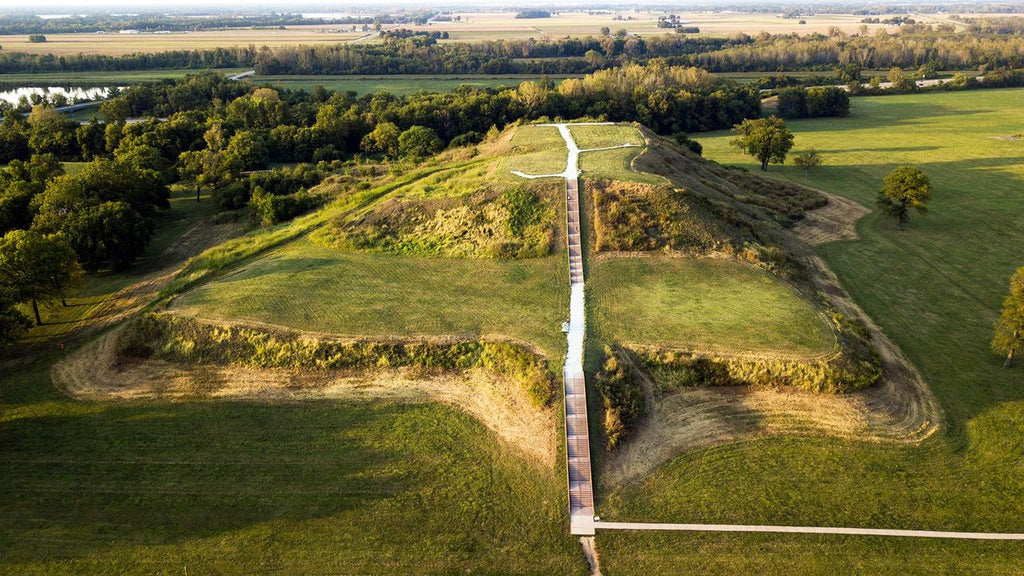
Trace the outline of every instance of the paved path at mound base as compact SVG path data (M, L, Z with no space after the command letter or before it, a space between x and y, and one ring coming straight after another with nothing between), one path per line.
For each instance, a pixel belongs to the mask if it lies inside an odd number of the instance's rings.
M595 524L595 528L611 530L685 531L736 532L848 535L958 539L987 540L1024 540L1024 534L1004 533L988 533L887 529L877 529L834 527L781 526L756 525L682 524L613 522L600 522Z

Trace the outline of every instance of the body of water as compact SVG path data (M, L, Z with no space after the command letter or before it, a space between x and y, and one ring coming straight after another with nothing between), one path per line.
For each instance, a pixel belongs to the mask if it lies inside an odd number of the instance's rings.
M65 96L70 104L77 100L101 100L110 94L110 92L116 88L110 87L71 88L65 87L21 87L15 89L0 91L0 101L5 101L16 105L22 96L30 99L33 94L44 95L49 99L58 94Z

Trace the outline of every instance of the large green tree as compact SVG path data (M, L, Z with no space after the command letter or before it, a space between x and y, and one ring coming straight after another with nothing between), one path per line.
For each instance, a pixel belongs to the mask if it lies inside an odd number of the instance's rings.
M762 170L766 171L769 163L783 163L787 154L793 145L794 137L792 133L785 125L783 120L775 116L769 118L747 119L732 128L738 137L731 141L732 145L742 149L760 161Z
M397 157L399 152L399 142L400 130L393 122L380 122L374 129L362 138L360 146L363 151L369 153L379 153L386 157L391 158Z
M51 107L40 105L35 105L27 119L30 128L29 145L32 152L38 154L51 153L61 158L70 159L77 155L76 131L80 124Z
M893 170L884 179L883 185L878 194L876 204L883 212L897 219L898 228L902 230L909 217L911 207L921 213L927 212L927 205L932 199L930 180L924 173L914 166L903 166Z
M59 296L64 304L63 288L67 286L79 272L75 253L65 238L60 234L44 235L30 230L13 230L4 235L0 240L0 286L13 292L20 302L30 301L37 326L42 324L38 306L38 300L52 296Z
M995 334L990 344L996 353L1006 354L1005 367L1011 367L1016 353L1024 349L1024 266L1018 268L1011 278L1009 293L1004 301L1001 316L995 324Z
M93 272L107 264L114 270L123 270L144 252L152 233L152 226L125 202L105 202L98 205L86 207L70 214L61 228L71 246L80 257L81 266L87 271Z
M437 153L442 149L443 143L432 128L421 126L413 126L401 133L398 140L400 152L405 156L416 158L423 158Z

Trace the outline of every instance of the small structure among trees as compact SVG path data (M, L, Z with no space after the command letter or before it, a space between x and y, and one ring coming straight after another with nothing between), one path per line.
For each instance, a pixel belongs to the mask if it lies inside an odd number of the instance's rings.
M747 119L732 128L738 137L731 141L732 145L742 149L760 161L762 170L766 171L769 163L783 163L787 154L793 145L794 136L786 126L783 120L773 115L768 118Z
M897 218L898 228L902 230L905 224L909 219L909 212L911 207L921 213L927 213L927 204L931 201L932 197L929 178L920 170L913 166L903 166L893 170L884 179L884 183L878 195L876 203L879 208L888 215Z
M1024 350L1024 266L1018 268L1011 278L1009 293L1004 301L1001 314L994 327L995 332L991 344L993 351L1000 354L1006 354L1005 367L1010 368L1017 352Z

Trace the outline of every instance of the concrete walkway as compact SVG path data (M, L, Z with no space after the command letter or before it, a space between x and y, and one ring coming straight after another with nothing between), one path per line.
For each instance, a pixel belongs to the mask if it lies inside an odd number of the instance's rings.
M732 532L814 534L875 536L986 540L1024 540L1024 534L1005 533L965 532L859 528L752 525L685 524L611 522L597 522L594 527L604 530L638 530L673 531Z
M586 386L583 368L583 356L585 332L585 306L579 190L579 154L588 150L580 150L571 134L568 123L541 125L557 128L567 147L566 167L562 173L533 175L513 170L514 175L529 179L544 178L564 178L566 185L567 237L570 278L570 310L567 334L567 353L563 370L564 402L566 428L567 476L571 534L591 537L595 532L593 487L587 409ZM596 149L601 150L638 146L634 143ZM612 123L580 123L575 125L606 125Z

